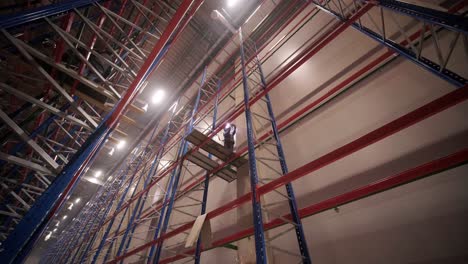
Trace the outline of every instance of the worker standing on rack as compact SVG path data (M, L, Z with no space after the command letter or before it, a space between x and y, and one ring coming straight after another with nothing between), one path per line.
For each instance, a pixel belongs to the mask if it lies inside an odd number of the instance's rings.
M227 149L231 152L235 151L234 150L235 141L236 127L235 125L227 123L224 129L223 137L224 135L224 147Z

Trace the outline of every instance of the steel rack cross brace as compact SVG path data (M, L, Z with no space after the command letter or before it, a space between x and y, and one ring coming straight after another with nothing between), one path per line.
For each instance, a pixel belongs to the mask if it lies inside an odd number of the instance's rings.
M149 189L150 188L155 184L157 184L158 180L162 178L161 176L157 181L155 181L148 186L149 187L144 190L145 191L140 192L139 196L140 195L147 194L147 193ZM148 216L149 212L150 214L152 210L148 210L150 211L148 212L143 216ZM235 55L234 54L230 52L231 56ZM173 141L176 141L176 143L178 139L177 138ZM164 172L162 176L166 175ZM285 10L285 13L288 9L289 10L289 8ZM205 115L207 114L205 110L205 112L204 116ZM263 45L264 48L267 45ZM210 103L208 100L208 105ZM120 212L116 212L117 214ZM292 19L291 17L290 22ZM207 104L203 105L206 106ZM226 95L225 93L224 97ZM224 74L227 72L223 73ZM147 209L146 211L148 211Z
M199 199L191 197L189 201L180 196L180 192L178 192L174 200L171 213L175 215L170 219L170 223L167 228L169 231L173 228L179 225L181 221L186 221L186 219L192 220L198 215L197 208L206 206L206 198ZM212 87L205 84L206 76L206 67L202 76L202 80L197 93L195 94L195 98L191 104L197 105L197 102L201 102L202 94L210 94ZM184 175L190 178L194 176L193 170L195 169L192 164L188 163L182 163L182 180L178 180L183 184ZM169 192L166 192L166 196L163 200L164 203L159 213L160 220L164 214L170 213L165 211L167 207L165 201L167 201ZM163 250L167 252L173 250L174 246L173 244L167 245L163 248L161 255L163 254ZM152 259L155 249L150 251L148 258L148 261L153 261ZM159 230L161 227L161 219L155 232L155 236L157 235ZM203 188L203 193L207 195L208 188ZM170 186L174 189L172 181L171 180ZM186 135L187 141L191 133ZM173 174L177 171L174 169ZM198 256L194 256L196 260ZM171 179L175 178L172 175ZM192 112L196 111L195 108ZM188 126L191 123L190 120ZM168 242L165 244L169 244L169 240ZM179 245L180 243L175 244Z
M315 53L315 52L314 51L314 53ZM313 54L313 53L312 52L312 54Z
M158 223L158 228L156 229L155 236L159 232L159 236L165 234L169 226L169 222L171 217L172 211L174 208L174 204L176 196L176 192L178 188L182 173L184 161L181 160L180 165L174 168L169 185L173 185L168 189L167 194L169 194L168 200L168 204L164 214L164 217L160 216ZM196 118L196 114L198 110L199 103L201 94L201 89L205 82L205 75L204 75L199 86L196 98L193 104L190 117L189 122L186 126L186 130L185 135L188 135L193 129L194 122ZM185 154L187 153L188 143L184 138L180 144L180 148L178 152L178 159L182 159ZM163 242L157 245L153 261L153 263L158 263L163 249ZM148 259L151 260L151 252ZM160 226L161 227L160 231L158 230Z
M186 15L188 10L197 6L191 6L191 1L185 1L179 10L175 13L171 22L167 25L166 29L150 55L148 60L140 69L140 74L134 79L128 93L115 108L114 115L107 119L112 120L105 124L101 124L95 132L91 134L86 142L75 156L68 164L63 171L65 174L60 177L54 182L40 199L41 207L33 205L30 210L20 222L16 229L4 244L6 250L2 252L3 259L12 259L12 256L17 256L28 241L36 240L40 233L37 228L40 230L43 228L40 224L47 220L60 206L65 195L57 200L57 195L63 192L67 193L72 190L84 166L90 162L93 155L102 147L104 140L115 127L117 121L133 99L135 94L141 87L141 80L147 77L149 72L153 69L152 65L158 63L165 52L167 52L167 44L181 28L179 23L182 19L186 23L189 19ZM38 59L61 71L66 74L75 79L79 79L89 85L93 82L87 82L78 75L74 75L60 64L45 58L42 53L37 52L27 44L23 44L17 40L10 38L28 59L31 61ZM71 99L59 87L56 81L54 84L53 78L45 73L44 76L53 83L55 88L63 94L66 98ZM33 53L36 58L28 57L28 52ZM32 221L33 224L25 225L26 221ZM4 35L9 36L4 29ZM38 66L39 72L44 73ZM39 18L46 17L47 14ZM80 110L83 114L86 112Z
M343 205L378 194L381 192L396 188L402 185L411 183L422 178L436 175L441 172L455 168L464 165L468 162L468 151L467 148L448 156L422 164L421 165L392 176L390 176L379 181L370 183L363 186L342 194L305 207L299 210L299 217L305 218L337 207ZM212 248L218 247L237 241L245 237L253 235L253 228L248 228L220 239L212 243ZM270 221L264 224L265 231L287 224L287 220L292 220L291 213ZM185 258L185 254L190 254L190 251L187 251L182 254L164 259L159 263L163 264L170 263ZM211 248L206 248L202 250L210 250Z
M454 85L460 87L467 83L466 76L460 75L462 71L458 69L450 69L447 67L453 67L450 63L458 58L452 58L453 50L461 46L468 46L467 39L466 25L468 21L464 14L460 15L453 14L450 12L443 12L416 6L398 1L377 1L381 8L380 12L368 12L367 16L352 24L353 28L363 33L374 40L389 48L432 73ZM343 0L331 0L326 6L318 1L312 1L318 8L342 21L344 20L346 10L349 8ZM415 31L418 24L420 24L421 38L410 40L409 37ZM395 16L403 16L411 18L413 21L404 26L400 24L401 19ZM442 39L438 32L444 30L444 39L449 41L447 45L442 45ZM400 45L399 43L401 38L407 41L407 45ZM434 49L436 53L435 59L431 58L431 49ZM461 7L466 6L466 1L462 1L457 5ZM430 38L425 38L425 31L430 32Z
M312 263L312 261L308 248L301 220L298 214L298 209L292 185L289 183L285 185L287 194L289 207L291 212L293 225L296 235L301 258L304 263ZM270 97L267 92L264 99L267 109L268 117L262 117L271 123L272 138L275 142L276 154L268 150L268 145L260 143L260 146L265 146L265 149L279 161L281 169L280 177L288 173L289 172L281 141L279 132ZM260 80L262 89L266 89L267 84L260 61L257 55L255 62ZM257 138L257 142L262 142L261 139Z
M268 110L267 113L259 113L254 110L255 108L259 109L258 104L254 107L249 106L249 93L255 94L255 88L260 88L265 89L267 85L258 58L252 62L254 70L248 76L244 68L246 68L244 54L245 47L248 47L249 42L244 43L241 38L240 50L241 54L241 64L243 76L243 80L244 94L246 110L245 110L248 132L248 143L249 159L252 187L252 192L255 192L259 184L264 182L259 175L254 175L256 179L252 179L252 173L257 173L256 162L280 176L288 172L286 163L280 140L270 99L268 93L265 96L264 101ZM300 256L301 262L307 263L311 263L311 259L308 250L300 219L297 213L297 206L295 200L294 193L291 185L286 185L287 195L279 194L287 199L292 213L295 217L292 223L295 230L300 251ZM259 142L255 137L255 130L268 125L269 122L274 134L274 140L277 142L272 144L276 147L276 152L270 150L265 142ZM263 221L259 216L263 215L262 211L266 211L267 215L272 214L266 209L266 205L261 206L257 195L253 193L252 197L254 208L258 206L256 214L254 211L254 224L256 231L256 247L258 247L258 240L262 239L258 234L261 230L257 224L263 225ZM257 152L263 150L263 155L267 154L274 157L272 158L251 155L250 152ZM260 241L273 251L282 252L273 246L272 242ZM280 162L281 172L273 168L271 162ZM253 54L257 53L253 46L247 51ZM266 258L266 256L260 256L257 251L257 263L262 258ZM268 236L263 235L263 240L267 240ZM252 85L253 89L248 88L250 82ZM258 146L254 143L257 142ZM273 239L279 236L275 236Z
M381 6L399 13L413 17L424 21L430 24L435 24L444 27L448 28L455 31L459 31L465 34L468 34L468 19L465 17L452 14L442 11L432 9L408 3L400 1L392 0L378 0L377 3Z
M257 186L259 179L258 179L256 159L254 137L254 129L252 121L252 116L249 102L250 92L245 67L244 43L241 29L238 30L240 46L240 53L243 85L244 101L246 124L247 134L249 165L250 182L251 180L252 204L253 223L255 228L255 237L256 259L256 263L267 263L267 260L265 244L265 237L263 227L263 219L260 198L257 194Z
M89 128L89 125L79 119L60 111L56 108L51 107L51 106L44 103L40 102L40 106L47 110L49 110L54 114L61 116L65 116L69 120L77 123ZM70 31L70 28L73 21L73 13L63 17L63 26L67 30L63 30L56 26L46 18L47 22L61 32L66 34L66 32ZM54 59L55 63L60 63L63 52L63 46L64 38L60 38L57 42L57 47L54 52ZM73 131L70 135L64 127L63 128L60 124L56 123L57 127L63 130L64 133L70 137L72 137ZM43 137L39 139L44 141L42 144L46 145L50 150L51 146L47 143L54 142L48 139L45 139L49 142L45 142ZM59 158L66 163L69 160L61 154L57 154ZM24 95L19 93L14 94L19 98L29 100ZM52 70L49 77L56 78L56 71ZM38 16L34 20L40 21L43 16ZM16 164L27 165L30 163L24 162L20 163L16 162ZM47 100L48 94L51 93L46 91L44 99ZM7 159L11 162L18 160L13 157L13 159ZM40 121L43 117L43 113L41 113L39 119ZM50 84L46 85L46 89L50 89ZM27 180L29 181L30 177L28 175ZM24 46L30 49L32 48L28 46ZM51 99L49 103L54 102ZM33 167L29 166L29 168L37 168ZM15 154L18 151L14 151ZM46 16L45 12L43 15ZM14 168L13 171L17 169ZM52 97L56 98L57 96ZM81 136L78 137L82 138ZM75 130L75 128L72 129Z
M133 180L132 174L128 172L139 163L137 159L139 156L134 154L128 157L127 166L123 166L119 174L114 176L113 181L107 181L105 185L99 191L92 200L88 203L86 209L89 211L84 210L84 213L79 215L73 224L78 225L73 233L74 226L70 227L70 236L60 237L64 240L59 240L55 245L56 257L55 261L62 261L71 257L73 252L73 248L82 243L85 238L86 233L89 233L94 220L97 213L106 207L111 208L111 206L106 206L118 196L119 189L128 179ZM112 198L108 200L103 201L102 196L104 192L109 193ZM73 260L78 256L80 245L73 256Z
M143 149L140 153L141 156L138 165L134 168L132 177L132 181L129 183L125 194L122 194L120 202L123 202L124 197L128 199L127 193L132 188L130 198L135 194L138 187L146 172L147 165L149 161L154 155L151 151L150 144L158 127L158 122L154 128L147 145ZM82 254L81 262L85 261L85 258L87 258L88 253L94 243L98 233L94 231L98 230L99 230L105 220L107 213L97 224L95 228L88 233L91 239L87 241L85 250ZM139 175L137 178L135 185L131 183L137 174L137 172ZM143 166L142 172L138 173L142 164ZM138 153L137 149L134 153ZM109 210L112 206L108 206ZM94 232L94 236L90 233Z
M394 134L419 122L468 100L468 90L464 89L457 89L422 106L376 129L347 144L324 155L300 167L277 179L258 188L259 195L264 195L290 182L307 175L372 144L384 139ZM252 193L248 193L243 196L229 202L222 206L215 209L208 213L207 219L212 219L242 205L250 201ZM118 259L121 260L129 256L165 239L173 237L190 228L193 224L193 222L181 226L157 239L135 249ZM114 263L117 261L113 261L109 263Z
M115 232L116 232L118 236L123 232L127 232L128 230L129 229L123 230L122 231L122 232L119 232L120 228L120 224L119 226ZM167 133L170 131L167 129L171 128L171 123L176 123L171 121L167 127L166 125L166 133ZM167 136L165 136L161 138L163 138L163 145L166 140L167 138ZM105 246L104 239L103 240L100 247ZM115 214L109 219L112 219L111 222L112 223L115 216ZM127 210L127 206L124 211L124 214L126 214L128 209ZM112 244L115 238L111 238ZM174 111L170 111L172 112L172 116L175 112L175 108ZM108 255L107 253L105 258L106 260L109 254ZM160 148L158 153L162 153ZM154 163L155 165L158 161L159 163L159 159ZM117 212L120 212L119 208L117 208ZM108 253L110 249L110 245L107 251ZM181 111L178 111L178 113L179 115ZM183 114L185 112L182 112L182 116ZM135 228L136 225L132 227ZM106 236L107 238L107 234L106 232ZM173 119L172 117L171 120ZM166 139L164 139L165 137ZM127 204L128 206L128 203ZM133 234L133 231L132 232ZM116 237L117 239L117 236Z
M103 235L96 251L93 256L92 261L92 263L96 263L102 250L106 245L107 239L112 228L115 219L113 218L107 225L107 227ZM147 178L145 182L145 186L147 185L147 181L151 179L154 175L156 172L157 166L161 158L161 151L158 151L154 158L153 163L152 161L150 172L149 170ZM160 140L161 140L160 144L164 144L165 141L167 137L167 128L166 131L164 135ZM109 255L109 251L112 246L112 243L114 243L113 239L111 243L108 247L108 250L106 254L107 257ZM115 210L119 210L123 203L122 199L117 206ZM117 233L118 231L121 228L117 228ZM146 200L145 198L143 202L147 201ZM142 204L142 209L144 205L145 204ZM102 223L100 227L103 225ZM97 236L97 234L94 235Z
M206 210L208 199L209 178L210 176L208 172L207 171L205 175L205 180L203 190L202 206L201 207L200 215L206 214ZM216 122L218 109L219 97L219 90L221 86L221 81L218 81L216 87L215 99L213 113L212 123L211 128L211 132L213 131L216 126ZM195 253L194 259L195 257L195 264L200 264L201 258L201 253L202 241L201 236L197 239ZM212 154L210 153L208 157L208 158L212 159ZM206 71L206 66L205 69Z
M161 158L161 151L157 151L157 152L152 163L151 162L151 167L144 182L143 187L141 187L137 184L134 189L131 196L130 196L129 200L133 198L137 192L137 189L144 188L152 178L156 172L156 170ZM115 237L109 238L111 239L110 246L109 244L103 261L105 262L111 255L111 249L114 243L119 246L124 244L126 239L125 235L121 237L119 235ZM129 207L125 208L125 210L117 228L114 231L115 234L119 234L123 223L124 218L127 213L133 220L136 215L136 211L139 207L139 205L135 206L133 214L129 213L131 212ZM106 229L106 234L101 241L98 250L95 255L93 262L97 260L98 254L102 249L105 245L106 239L108 234ZM161 140L159 144L163 144L167 137L166 135L159 139ZM108 231L112 225L114 219L113 217L108 226ZM127 224L127 228L123 230L128 234L129 230L128 228L129 224ZM150 144L154 141L150 138L149 142ZM142 176L147 173L142 172ZM144 204L145 200L143 200L142 207ZM120 209L120 206L116 209L116 210ZM165 133L167 135L167 129ZM120 243L117 242L120 240Z

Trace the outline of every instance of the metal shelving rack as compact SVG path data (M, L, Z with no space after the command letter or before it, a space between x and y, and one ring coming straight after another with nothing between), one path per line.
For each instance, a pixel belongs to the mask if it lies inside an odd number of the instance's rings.
M257 263L267 263L271 251L296 256L301 263L312 263L301 222L303 218L466 163L468 158L468 148L323 201L301 208L297 207L291 182L315 171L468 99L466 77L449 68L452 52L459 45L467 46L466 2L461 1L445 12L391 0L368 1L360 0L332 0L328 1L291 1L278 16L283 19L283 25L270 26L258 34L256 25L244 23L221 50L229 54L222 65L213 70L215 58L205 66L194 95L193 89L185 90L173 97L175 103L167 106L168 112L160 115L150 127L152 132L146 145L135 147L113 178L104 185L76 219L61 235L44 256L43 263L116 263L135 256L147 263L169 263L184 258L199 264L201 251L227 245L246 237L254 236ZM59 3L30 12L0 19L0 28L9 45L3 51L23 58L50 83L45 85L46 100L42 102L17 92L11 84L1 83L1 89L23 100L25 104L13 113L0 113L4 123L22 137L23 143L2 155L2 163L14 163L7 175L21 171L24 180L13 190L7 186L11 196L2 210L16 225L2 245L1 258L10 261L22 261L53 215L58 211L85 169L89 166L127 111L138 111L138 107L132 104L150 73L155 69L203 1L182 1L176 10L166 12L167 22L156 25L148 16L158 17L148 6L148 1L123 1L120 6L113 6L110 1L95 2L82 0ZM450 83L456 89L292 171L288 169L281 142L281 133L299 119L332 100L375 69L398 57L403 57ZM383 53L328 90L324 95L309 103L281 122L277 122L269 93L297 69L349 28L359 31L387 48ZM209 182L227 167L242 158L248 159L252 191L206 213L207 222L248 202L252 202L253 226L219 239L206 246L198 239L195 247L186 250L182 245L197 216L207 212ZM325 13L336 19L317 37L295 52L294 57L267 76L262 72L262 64L278 49L264 50L278 34L284 34L280 47L306 23L313 23L316 13ZM195 164L186 158L203 149L224 127L245 114L247 144L224 160L208 155L218 165L209 169L193 169ZM53 54L46 56L27 41L16 36L25 26L32 31L46 25L60 40ZM111 78L106 78L86 60L91 55L100 56L92 49L97 38L110 40L113 55ZM281 251L270 242L279 236L268 236L268 230L290 224L289 231L294 231L298 244L298 253ZM86 101L78 99L77 86L82 83L116 103L111 111L97 110ZM32 133L22 131L19 118L34 104L53 115L42 114ZM290 214L275 215L263 199L267 194L282 197L290 207ZM61 64L64 45L69 45L82 62L76 72ZM87 45L69 33L72 27L80 28L86 25L93 30L94 36ZM188 143L187 137L194 129L202 132L207 138L198 144ZM408 29L402 27L394 16L402 16L421 26ZM447 48L440 45L438 35L441 31L454 37ZM67 90L55 80L64 73L74 81ZM35 187L44 190L28 203L19 194L30 196ZM130 4L139 13L134 17L126 17L125 8ZM149 204L154 188L161 190L160 200ZM45 146L62 154L53 159L44 151ZM260 167L277 177L264 179L258 171ZM270 11L266 1L262 1L255 12ZM173 214L185 214L187 221L177 223ZM244 97L242 102L236 101L234 94L242 89ZM147 239L138 238L139 230L146 227ZM435 59L424 52L429 46L435 50ZM29 210L20 216L17 210L18 204ZM386 31L391 25L399 30L396 35ZM79 53L78 45L86 50L87 57ZM19 153L34 158L29 160L22 158ZM47 98L53 88L57 95ZM95 74L85 76L85 68ZM112 24L104 29L105 19ZM43 71L46 64L53 70ZM286 194L279 190L284 184ZM198 191L200 199L192 197ZM57 131L71 131L69 135ZM118 22L126 24L125 30Z

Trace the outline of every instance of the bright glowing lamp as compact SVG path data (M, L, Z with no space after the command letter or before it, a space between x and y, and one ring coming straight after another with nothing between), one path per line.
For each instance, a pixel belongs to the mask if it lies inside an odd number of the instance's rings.
M230 9L231 8L237 5L239 1L240 0L229 0L227 1L227 5Z
M166 93L162 90L160 89L156 91L153 95L151 99L151 102L154 104L158 104L162 102L164 98L165 94Z
M126 145L126 141L124 140L120 140L118 144L116 146L117 149L121 149Z

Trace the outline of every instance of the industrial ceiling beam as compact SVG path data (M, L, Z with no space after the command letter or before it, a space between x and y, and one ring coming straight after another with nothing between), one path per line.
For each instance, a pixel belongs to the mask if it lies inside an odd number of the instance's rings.
M45 167L39 164L11 155L6 153L0 152L0 159L10 163L18 165L39 172L49 175L53 174L53 172Z
M133 75L133 77L137 74L128 67L130 66L123 64L127 67L125 69L121 67L114 63L114 62L93 49L89 48L85 43L76 38L68 32L67 32L56 25L50 20L50 19L46 18L45 19L49 24L63 39L67 39L77 45L84 49L88 52L104 61L113 67L113 69L116 69L122 73L126 74L127 72ZM115 95L119 98L120 98L120 94L116 93Z
M16 193L9 188L6 184L2 183L0 183L0 186L6 190L7 190L10 195L11 195L27 209L30 209L31 206L23 199Z
M0 19L0 29L4 29L13 27L25 24L39 19L44 17L62 14L69 11L74 8L79 8L83 7L88 6L96 2L103 1L101 0L80 0L76 1L67 1L48 5L9 16L5 16L4 18Z
M26 51L25 47L29 47L28 45L14 37L9 33L3 29L0 31L6 36L8 40L10 40L20 52L27 60L29 62L38 69L41 74L51 83L55 90L65 98L78 113L79 113L95 128L97 127L97 123L93 120L91 116L82 109L68 93L66 90L61 87L55 79L50 76L45 69L38 64L30 54ZM52 61L52 65L62 65L56 63Z
M55 62L54 59L49 57L22 41L10 35L7 31L3 31L9 40L16 46L23 56L37 68L44 69L32 58L34 57L65 74L72 78L77 80L88 87L101 94L107 98L112 101L116 101L116 98L108 91L101 86L94 82L80 75L75 71L71 69L60 63ZM45 76L49 81L54 80L51 76L50 80L47 76ZM48 74L46 70L43 71ZM61 86L61 89L65 90ZM40 71L43 75L45 74ZM34 60L34 63L31 61ZM57 82L58 87L59 86Z
M105 90L107 94L108 93L112 94L112 96L118 99L120 98L120 95L115 89L106 79L96 68L89 60L89 59L84 56L70 40L58 27L47 18L45 18L45 19L54 30L61 36L63 41L67 44L69 48L74 54L74 55L80 59L82 63L85 63L87 67L91 70L91 72L95 74L102 84L106 86L110 91Z
M53 182L42 196L38 198L32 207L25 215L3 243L4 249L0 254L0 258L6 263L10 263L24 260L34 241L38 239L39 235L45 227L45 225L56 211L60 208L64 200L79 179L84 169L102 147L105 140L116 126L122 115L126 111L142 88L142 84L161 61L174 39L189 22L193 14L201 5L203 1L184 0L179 7L164 31L161 37L140 69L135 79L130 86L109 117L105 119L92 135L88 138L81 149L65 167L58 178ZM1 30L20 50L33 63L40 67L34 60L8 32ZM193 10L189 17L187 15L189 10ZM53 84L58 84L52 79Z
M126 46L122 43L120 41L116 40L114 36L104 30L84 16L79 10L75 9L74 11L84 22L84 23L88 25L91 30L95 33L97 37L104 41L106 41L101 35L101 34L108 38L109 39L118 46L123 49L132 54L137 58L143 61L145 58L135 52L131 49Z
M46 163L55 170L59 168L59 164L45 152L43 148L38 145L35 141L30 138L24 130L20 127L11 119L9 117L6 113L1 110L0 111L0 119L4 121L17 135L35 151Z
M0 88L5 91L27 102L34 104L43 109L51 113L60 117L62 117L71 122L79 126L87 129L88 130L93 130L90 126L83 121L65 113L58 109L44 102L24 93L19 90L12 87L4 83L0 83Z

